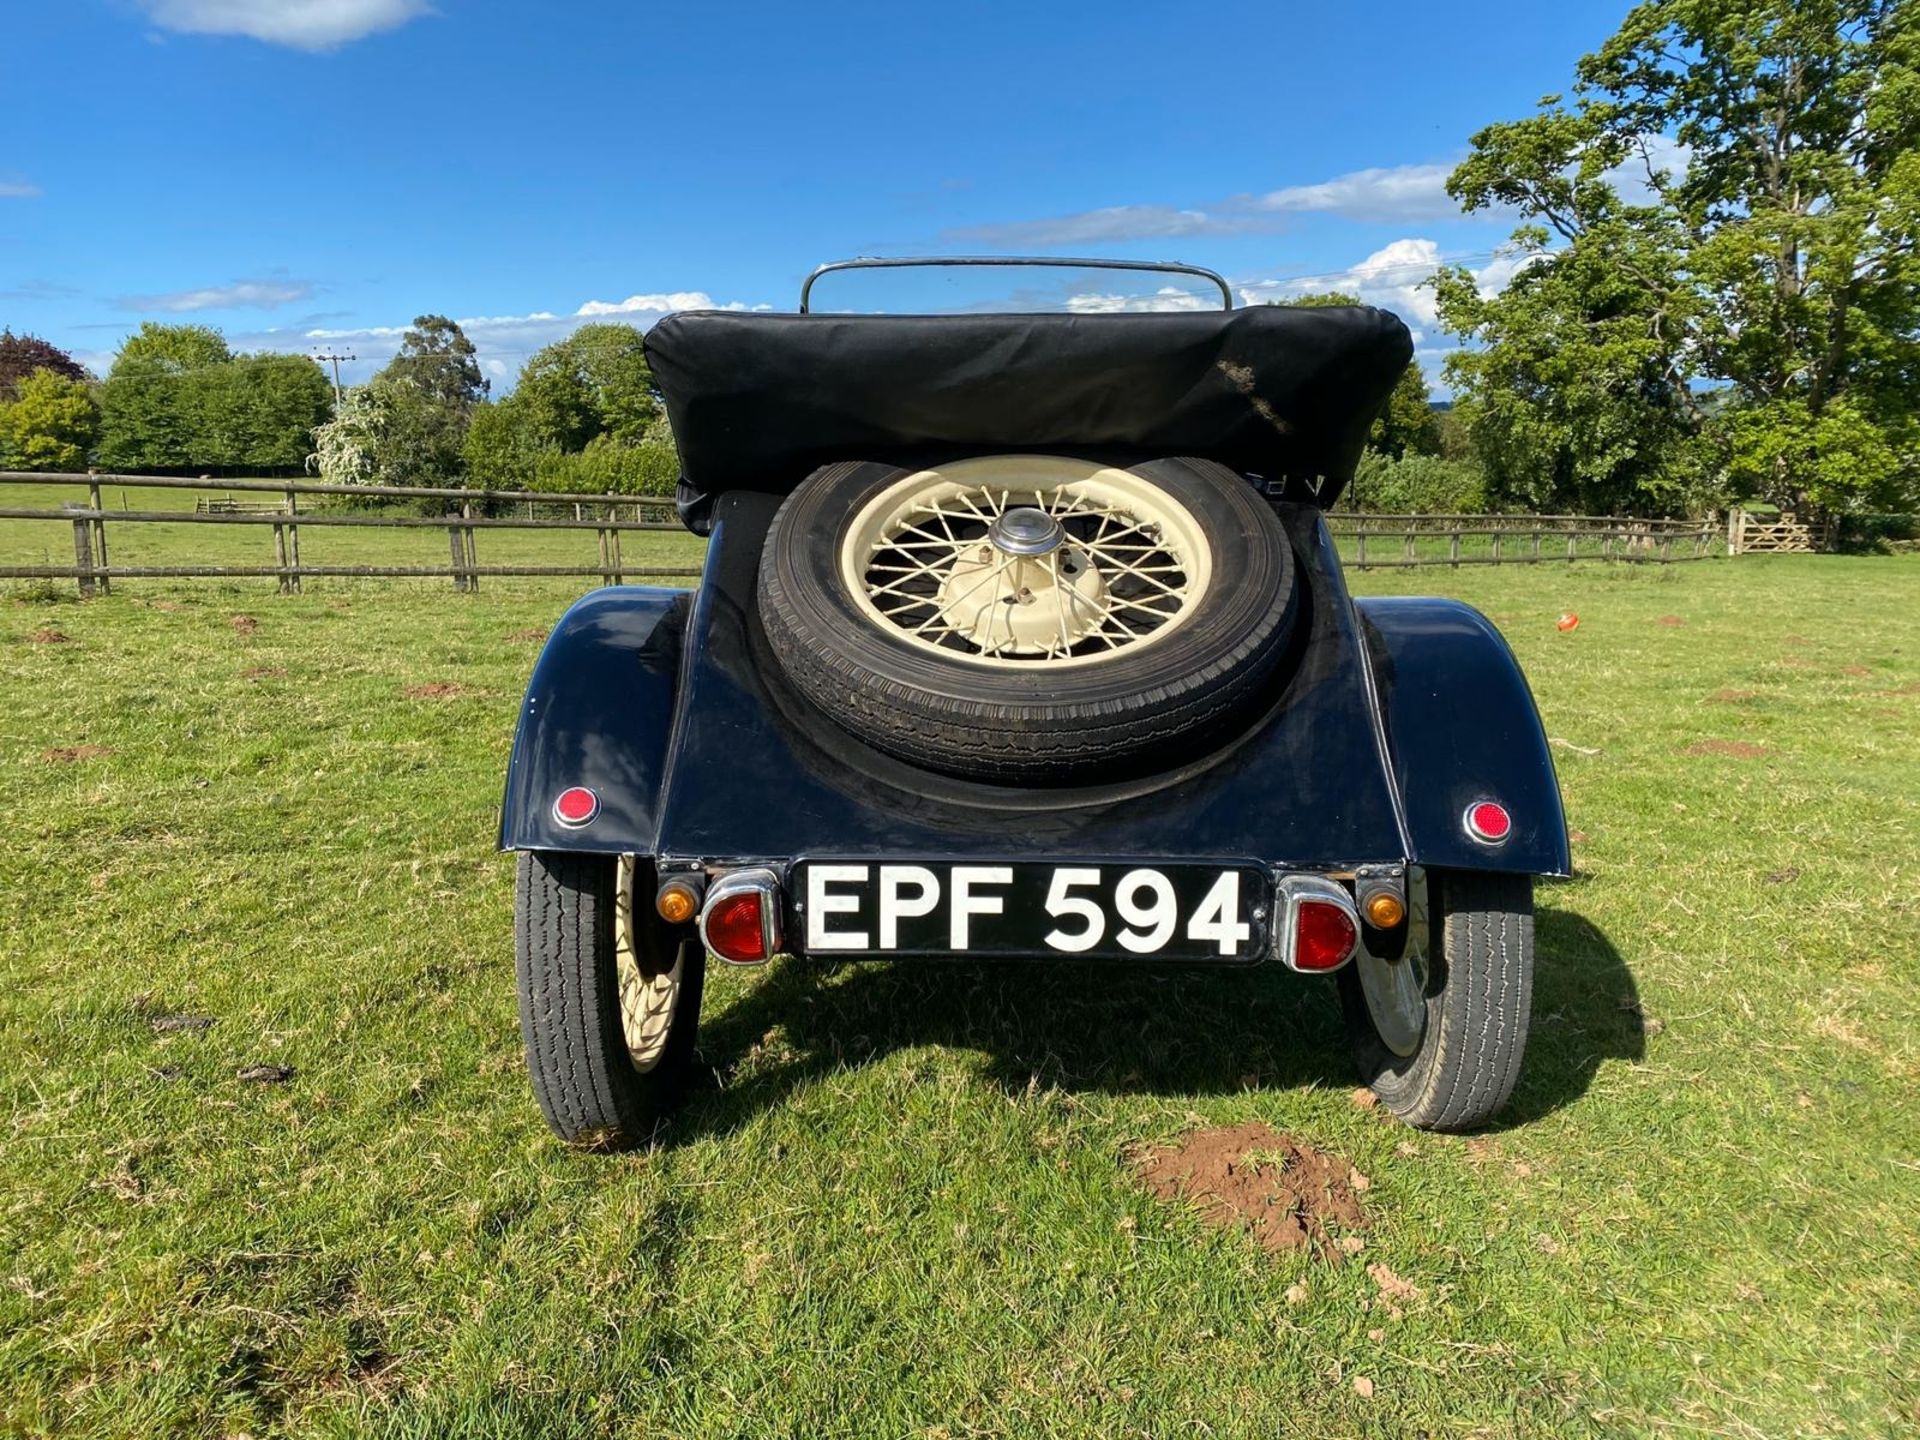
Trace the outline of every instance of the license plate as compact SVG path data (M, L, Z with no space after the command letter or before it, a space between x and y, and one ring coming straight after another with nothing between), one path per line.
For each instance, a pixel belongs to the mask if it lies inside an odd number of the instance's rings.
M1254 960L1266 952L1271 898L1268 877L1256 866L1092 862L994 863L820 860L795 865L791 889L807 954L855 957L960 955L979 956L1075 956L1228 962Z

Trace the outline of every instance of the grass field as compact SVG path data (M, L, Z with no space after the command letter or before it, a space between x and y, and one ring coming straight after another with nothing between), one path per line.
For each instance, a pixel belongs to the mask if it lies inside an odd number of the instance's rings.
M489 848L518 693L566 588L502 582L467 600L437 584L317 582L285 599L265 585L126 584L88 604L42 586L0 590L0 806L10 827L0 872L0 1433L31 1435L758 1436L1891 1435L1920 1431L1920 561L1811 558L1366 575L1365 591L1445 589L1487 609L1519 650L1556 743L1580 878L1542 891L1533 1050L1507 1125L1470 1140L1412 1133L1355 1104L1332 989L1277 973L1187 976L1050 967L769 969L711 976L701 1052L710 1076L660 1149L622 1157L571 1155L547 1137L521 1075L510 963L511 866ZM1256 1119L1345 1157L1371 1179L1359 1256L1272 1255L1142 1191L1124 1161L1134 1145Z

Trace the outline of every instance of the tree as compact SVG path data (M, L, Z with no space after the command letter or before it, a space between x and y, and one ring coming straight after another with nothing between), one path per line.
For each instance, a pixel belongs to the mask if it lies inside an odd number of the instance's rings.
M13 400L0 404L0 468L23 470L74 471L84 467L98 431L99 415L87 383L50 368L40 368L16 383Z
M165 324L149 321L143 323L138 332L126 338L116 356L114 369L151 363L174 374L230 361L232 353L222 333L209 326L190 324Z
M623 445L637 445L659 413L651 371L645 360L641 332L621 323L582 326L568 337L537 352L526 364L510 399L521 412L536 442L570 452L582 451L597 436L606 435Z
M1588 322L1604 326L1621 404L1602 429L1625 435L1647 411L1649 374L1656 371L1682 420L1644 437L1645 448L1695 438L1737 493L1756 493L1788 506L1834 509L1895 504L1913 497L1920 463L1920 7L1911 0L1645 0L1598 51L1580 61L1572 103L1551 96L1535 116L1481 130L1448 188L1468 208L1515 207L1526 222L1517 239L1537 256L1509 292L1485 307L1470 302L1458 281L1442 291L1442 317L1453 328L1492 347L1521 340L1515 358L1461 369L1462 386L1483 417L1498 407L1485 385L1496 378L1544 379L1538 360ZM1600 275L1610 267L1636 294L1613 294ZM1559 327L1551 339L1521 313L1527 308ZM1689 466L1643 460L1643 470L1668 476ZM1701 396L1723 386L1727 401L1710 409ZM1541 304L1548 284L1558 283L1561 304Z
M281 470L301 467L312 448L312 431L327 419L332 407L332 389L323 371L307 356L263 352L204 367L179 377L179 398L193 465L204 469Z
M475 348L456 321L437 314L416 317L397 354L380 373L387 380L414 386L437 407L464 415L486 397L490 388L478 365Z
M85 369L66 352L39 337L27 334L16 335L9 329L0 329L0 401L14 398L20 383L37 371L46 370L72 381L83 381L88 378Z
M514 395L503 400L484 402L474 410L463 444L463 454L470 483L477 488L508 490L526 489L532 485L541 449L524 420L524 412L513 403Z
M1369 433L1369 447L1397 459L1408 453L1436 455L1440 448L1440 429L1424 373L1416 360L1403 372ZM1361 305L1359 298L1339 291L1309 294L1278 303L1297 307L1318 308Z

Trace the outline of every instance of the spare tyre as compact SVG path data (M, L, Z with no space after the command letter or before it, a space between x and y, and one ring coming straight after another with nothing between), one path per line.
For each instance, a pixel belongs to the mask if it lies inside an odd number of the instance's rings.
M760 565L759 612L771 650L795 689L860 739L923 768L1006 784L1067 783L1173 767L1221 734L1269 689L1293 624L1296 606L1292 555L1283 526L1249 481L1218 464L1196 459L1162 459L1124 469L1063 456L1008 455L972 458L914 472L875 463L838 463L815 472L783 503L768 532Z

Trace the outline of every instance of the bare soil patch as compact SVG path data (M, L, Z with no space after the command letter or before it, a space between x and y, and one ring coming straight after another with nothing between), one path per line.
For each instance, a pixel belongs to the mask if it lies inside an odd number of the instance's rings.
M231 617L231 625L236 634L243 637L248 637L254 635L260 626L257 618L244 614L238 614Z
M1851 664L1843 667L1843 673L1851 677L1860 678L1871 676L1873 672L1870 666L1858 664Z
M1655 623L1664 628L1680 628L1686 623L1683 618L1677 615L1668 614L1658 617Z
M512 632L507 637L509 641L524 643L535 643L544 642L548 637L550 630L544 627L533 627Z
M50 627L43 627L30 633L27 638L30 643L37 645L46 645L71 643L69 636L57 629Z
M1749 703L1759 698L1759 692L1745 689L1724 688L1710 695L1709 700L1716 703L1733 704Z
M1771 753L1765 746L1751 742L1718 740L1702 740L1686 747L1682 753L1695 756L1716 755L1742 759L1752 759L1763 758Z
M56 747L50 748L43 752L43 761L54 764L69 764L114 754L112 747L97 745L80 745L78 746Z
M1920 681L1903 685L1886 690L1880 693L1891 696L1909 696L1920 695Z
M1143 1184L1159 1199L1191 1204L1209 1224L1246 1231L1267 1251L1278 1252L1309 1247L1326 1257L1342 1252L1335 1231L1364 1228L1367 1219L1357 1193L1369 1182L1348 1162L1256 1123L1191 1132L1176 1144L1148 1148L1135 1155L1132 1162Z
M456 682L430 682L406 687L403 693L408 699L423 700L447 700L484 695L490 693Z
M289 674L286 666L255 666L242 671L242 679L255 680L273 678L284 678Z

